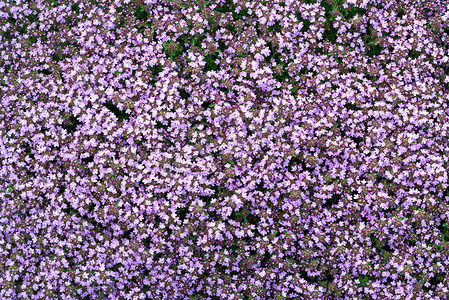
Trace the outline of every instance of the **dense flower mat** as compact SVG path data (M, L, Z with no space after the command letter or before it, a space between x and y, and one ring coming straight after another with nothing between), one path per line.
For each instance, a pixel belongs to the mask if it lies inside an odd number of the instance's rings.
M0 1L0 98L0 299L449 299L448 173L449 2L444 0L420 1L403 0L211 1L196 0L94 1Z

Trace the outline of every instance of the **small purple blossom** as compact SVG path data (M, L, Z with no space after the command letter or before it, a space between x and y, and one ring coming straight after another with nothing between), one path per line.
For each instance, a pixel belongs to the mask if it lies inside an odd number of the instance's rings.
M0 116L0 299L252 299L446 299L448 292L448 165L448 44L449 12L445 1L304 1L101 1L95 4L84 1L0 1Z

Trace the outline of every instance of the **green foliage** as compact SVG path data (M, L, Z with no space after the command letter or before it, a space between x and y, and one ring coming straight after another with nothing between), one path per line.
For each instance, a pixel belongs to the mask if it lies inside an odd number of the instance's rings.
M149 17L149 13L146 11L144 6L139 6L141 7L136 7L134 11L134 18L138 21L147 21Z
M247 8L243 8L245 9L240 10L238 14L236 11L232 11L232 15L234 20L244 20L244 19L249 17L248 9Z
M436 286L444 282L445 281L446 273L440 272L437 273L432 275L433 276L428 279L422 277L424 276L417 275L415 274L411 275L418 280L419 285L426 294L430 292L428 291L434 290ZM431 285L428 286L424 285L427 283Z
M405 14L406 10L403 8L402 8L398 10L397 15L398 18L402 18Z
M58 7L60 5L60 1L56 0L51 0L49 1L52 7Z
M323 35L324 40L327 40L333 43L337 42L336 41L337 35L338 30L333 27L333 22L334 18L331 12L335 10L335 6L331 5L328 1L322 1L320 5L324 7L325 11L325 20L326 18L325 27L325 31Z
M449 240L449 233L448 224L449 223L445 222L436 228L440 231L441 235L441 240L444 242L448 242Z
M51 59L56 62L58 62L64 60L64 58L69 57L66 55L59 55L56 53L55 53L51 55Z
M162 66L158 64L152 67L148 67L148 71L149 70L151 71L152 79L149 80L149 84L150 84L154 86L157 81L159 73L163 70Z
M32 13L26 16L26 17L29 21L31 23L36 22L36 23L38 22L38 18L36 14Z
M80 9L79 5L77 3L73 3L71 6L71 9L76 13L74 14L79 15Z
M299 10L298 10L294 12L297 19L303 23L303 29L302 27L301 32L305 32L309 29L311 24L310 20L306 19L303 19L301 14Z
M323 206L323 208L331 208L338 205L338 204L342 198L343 197L339 194L333 194L331 198L326 200Z
M281 69L282 69L282 73L280 74L273 73L272 76L279 82L285 82L289 77L288 72L285 67L286 64L284 62L280 62L279 64Z
M372 26L368 26L366 34L365 34L361 37L365 44L366 50L365 52L367 56L371 57L379 55L384 48L380 45L376 45L376 38L373 33L372 30L373 30Z
M412 49L410 51L409 49L408 57L412 59L416 59L422 54L419 51Z
M163 129L165 130L169 128L170 127L169 124L163 124L162 122L158 121L156 121L156 123L155 128L158 129Z
M226 0L223 5L220 5L218 6L213 10L221 13L231 12L235 12L235 8L234 4L232 0Z
M218 59L218 53L221 51L217 49L214 53L211 54L207 53L204 56L204 60L206 63L206 64L203 68L203 72L212 71L210 70L217 71L220 69L218 64L214 61Z
M61 127L67 131L68 133L72 133L76 131L77 127L77 126L83 124L72 114L70 114L68 118L64 120L64 121Z
M347 21L353 18L357 15L362 16L368 11L365 9L352 6L354 5L349 5L349 8L346 9L343 5L345 0L333 0L335 1L327 0L323 0L320 5L325 8L325 14L326 22L325 31L323 35L324 39L329 41L335 44L336 41L338 30L334 28L333 23L336 15L340 15L343 19Z
M366 275L362 275L358 277L358 278L360 282L362 286L363 284L363 286L367 284L367 282L368 282L374 279L372 276Z
M273 32L275 33L277 32L281 32L281 28L282 29L280 25L280 21L279 20L275 20L273 25L269 26L268 25L268 30L269 32Z
M202 34L194 36L191 42L191 45L196 46L197 46L201 45L201 43L204 39L206 35L205 34Z
M180 94L181 99L187 100L190 96L190 94L183 88L178 88L179 96Z
M118 109L118 107L111 102L113 101L109 101L104 104L104 106L107 108L117 117L119 122L121 122L125 119L128 120L130 116L131 115L127 113Z
M351 103L347 103L343 106L349 110L352 110L357 111L361 109L355 104Z
M15 189L13 185L9 185L7 189L6 193L8 193L8 194L13 192Z
M381 54L381 52L383 49L383 47L379 45L369 45L366 51L366 55L370 57L376 56Z
M202 106L203 109L213 108L215 106L214 103L213 103L210 101L204 101L201 106Z
M345 9L343 6L339 8L339 10L345 20L349 20L353 18L357 15L361 16L365 14L367 11L367 9L360 8L354 7L347 9L349 10Z

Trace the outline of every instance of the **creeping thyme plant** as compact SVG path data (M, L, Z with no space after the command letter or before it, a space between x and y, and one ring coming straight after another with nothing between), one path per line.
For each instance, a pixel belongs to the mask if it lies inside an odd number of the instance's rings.
M210 0L32 0L2 0L0 4L0 299L332 299L449 299L449 184L448 176L449 96L449 0L380 0Z

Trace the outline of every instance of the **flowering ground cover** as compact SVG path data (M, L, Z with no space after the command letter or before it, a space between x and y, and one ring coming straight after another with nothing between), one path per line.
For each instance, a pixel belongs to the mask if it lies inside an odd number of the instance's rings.
M449 299L448 173L449 1L344 0L262 1L223 0L27 1L0 1L0 142L0 299Z

